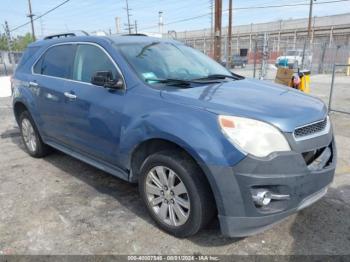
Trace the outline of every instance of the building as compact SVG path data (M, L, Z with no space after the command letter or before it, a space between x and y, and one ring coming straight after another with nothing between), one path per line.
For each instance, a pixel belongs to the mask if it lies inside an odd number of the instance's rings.
M308 21L307 17L302 19L294 19L282 20L271 22L245 25L233 26L233 33L232 38L233 44L233 48L239 49L240 47L244 48L253 49L253 40L258 36L268 33L270 42L272 40L274 44L274 50L280 50L288 45L288 48L300 48L300 42L304 39L307 34ZM343 14L320 17L313 17L312 22L311 42L317 44L328 43L328 45L350 45L350 13L346 14ZM200 30L177 32L177 39L185 41L195 46L204 40L208 41L212 39L212 34L210 29L204 29ZM227 27L223 27L223 31L222 35L224 39L227 37Z
M303 49L307 35L308 17L301 19L292 19L263 23L233 26L232 43L231 42L232 54L240 54L243 50L247 50L251 59L253 53L262 51L264 44L266 44L268 49L270 63L278 56L282 55L288 50ZM313 63L317 64L317 68L322 64L328 65L327 68L334 62L339 63L347 63L350 55L350 13L312 18L312 28L310 40L310 44L307 42L307 47L313 54ZM209 55L212 55L213 41L213 35L210 29L203 29L190 31L176 32L176 39L194 47ZM222 56L225 57L227 52L227 27L223 27L222 34ZM267 43L264 42L264 35L266 35Z

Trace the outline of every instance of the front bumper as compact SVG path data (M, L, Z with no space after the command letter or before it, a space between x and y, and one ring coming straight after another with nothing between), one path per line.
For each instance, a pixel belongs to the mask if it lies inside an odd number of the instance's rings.
M323 197L327 192L328 188L327 186L312 194L304 199L296 208L292 209L276 214L264 216L256 217L231 217L219 216L222 233L227 236L232 237L239 237L253 235L266 230L270 228L276 224L280 222L285 218L294 213L314 203Z
M328 186L332 181L334 176L336 161L336 155L335 144L331 136L328 146L324 147L331 150L331 155L327 161L327 164L317 169L311 167L309 162L308 165L302 153L296 151L276 153L263 160L248 156L234 167L226 168L210 167L211 172L215 172L219 177L220 189L218 193L217 202L219 213L219 218L222 234L231 237L241 237L255 234L265 230L292 214L310 205L320 199L326 194ZM291 197L288 199L272 201L268 206L264 207L255 206L252 196L251 190L257 188L266 188L275 193L283 194L287 194Z

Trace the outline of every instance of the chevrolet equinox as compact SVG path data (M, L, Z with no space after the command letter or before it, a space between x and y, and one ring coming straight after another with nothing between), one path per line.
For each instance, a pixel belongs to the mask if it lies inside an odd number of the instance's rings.
M248 236L266 229L290 215L315 202L325 195L334 175L336 154L332 128L325 104L318 99L293 89L267 82L250 79L234 74L199 51L177 41L138 35L112 36L81 36L68 34L52 36L30 44L24 54L12 79L13 109L28 154L37 158L45 156L50 148L54 148L127 181L138 184L141 197L150 215L159 227L176 237L186 237L194 234L207 225L214 217L218 217L222 234L232 237Z

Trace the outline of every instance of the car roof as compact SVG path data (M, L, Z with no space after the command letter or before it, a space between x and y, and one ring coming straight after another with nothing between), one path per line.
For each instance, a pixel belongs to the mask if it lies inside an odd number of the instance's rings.
M112 35L110 36L77 36L61 37L49 39L45 39L39 40L30 44L29 47L35 47L48 46L60 43L71 42L98 42L102 40L113 42L117 44L138 43L144 43L163 42L181 44L183 43L170 39L165 39L159 38L140 35Z

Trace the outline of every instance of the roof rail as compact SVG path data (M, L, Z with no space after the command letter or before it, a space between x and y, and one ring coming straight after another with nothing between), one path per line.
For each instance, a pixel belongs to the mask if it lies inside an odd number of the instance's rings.
M47 40L57 38L66 37L83 36L88 36L89 34L87 32L83 31L75 31L73 32L68 32L56 34L46 36L45 38L44 36L44 40Z
M149 36L147 34L139 33L132 33L128 34L123 34L120 36Z

